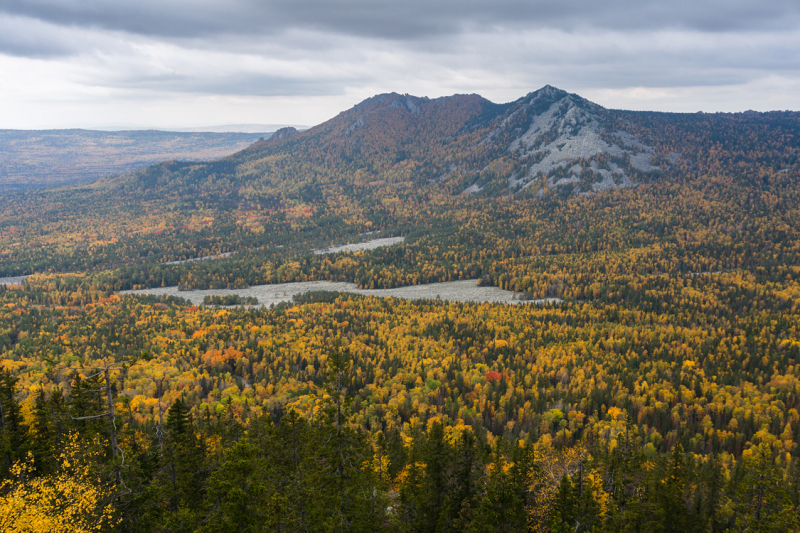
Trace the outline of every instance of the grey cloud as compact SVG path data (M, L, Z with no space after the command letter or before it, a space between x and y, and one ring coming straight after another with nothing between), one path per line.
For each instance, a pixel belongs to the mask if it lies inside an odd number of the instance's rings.
M721 35L709 43L700 33L669 33L657 37L647 33L627 34L597 32L581 36L563 32L516 34L498 32L491 34L469 34L446 40L449 52L432 54L417 46L400 48L389 43L372 41L367 47L364 39L340 39L327 50L296 51L297 36L278 45L273 39L264 44L252 43L266 57L279 57L284 62L250 65L246 62L232 63L241 50L217 56L204 53L205 48L194 48L192 60L175 60L174 68L165 71L147 63L116 64L113 58L100 78L86 80L87 84L129 89L178 93L256 96L314 96L343 94L346 87L383 87L375 90L401 90L409 82L418 86L421 80L438 79L445 87L449 83L442 68L468 75L464 79L480 93L486 90L486 79L515 80L521 88L516 97L547 83L565 87L595 87L620 88L640 86L661 87L715 86L743 84L769 73L787 72L794 76L800 69L800 57L792 52L800 47L800 32L781 34ZM384 54L395 54L395 63L384 61ZM287 62L293 65L305 63L303 70L286 67ZM228 42L226 49L241 47ZM454 86L453 92L465 90Z
M539 31L517 34L498 33L491 35L464 37L449 44L448 56L439 60L459 72L474 70L487 79L496 74L512 77L523 84L527 82L533 90L537 85L531 80L567 87L595 87L618 88L646 86L657 87L715 86L741 84L769 73L796 76L800 70L800 56L794 52L800 48L800 31L775 33L769 32L741 34L732 33L718 34L711 38L701 32L589 32L581 34L554 31L546 32Z
M36 58L48 58L79 53L86 44L80 35L76 35L68 29L51 25L38 20L33 20L25 18L4 16L0 15L0 53L5 53L9 55Z
M800 3L795 0L773 0L766 3L761 0L677 0L671 1L613 0L605 2L593 0L463 0L452 2L431 2L427 0L388 1L368 0L248 0L188 2L177 0L3 0L0 10L9 14L34 18L58 25L100 28L136 34L174 38L189 38L223 34L269 35L282 33L288 28L305 28L365 37L403 40L489 28L499 25L517 29L556 28L569 31L593 28L625 31L664 28L682 28L710 32L733 31L753 31L796 27L800 18Z
M203 94L245 96L326 96L342 94L344 85L349 80L337 79L306 79L274 76L257 73L237 73L227 76L201 75L203 74L186 75L144 76L106 80L105 85L110 87L166 93Z
M20 66L29 58L50 60L36 63L41 80L66 81L78 100L101 96L111 107L115 102L196 99L218 95L242 102L266 101L271 97L328 98L339 103L329 113L339 112L342 94L360 98L377 92L398 91L432 96L475 91L498 101L517 98L548 83L579 93L585 88L609 90L643 87L666 88L742 86L781 75L792 83L800 79L800 1L775 0L764 6L753 0L659 0L591 0L462 0L458 2L351 0L272 1L240 0L0 0L0 59ZM54 94L53 102L65 98Z

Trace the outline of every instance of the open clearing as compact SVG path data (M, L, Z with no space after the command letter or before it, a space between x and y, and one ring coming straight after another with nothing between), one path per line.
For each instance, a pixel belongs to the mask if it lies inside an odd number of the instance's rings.
M202 304L204 297L211 295L238 295L242 297L256 297L260 305L268 306L282 302L291 301L293 296L314 291L334 291L381 297L391 296L408 300L441 298L443 300L465 302L488 302L512 304L523 303L557 303L562 300L552 298L537 300L521 300L522 294L501 289L497 287L477 286L477 280L462 280L388 289L359 289L355 284L346 282L315 281L253 286L245 289L216 289L179 291L177 287L155 288L120 292L120 294L140 294L177 296L189 300L196 305Z
M321 249L317 249L313 250L314 254L319 255L330 254L340 252L354 252L395 245L405 241L405 237L391 237L389 238L380 238L358 243L353 243ZM168 265L184 264L195 262L222 259L231 256L233 252L227 252L215 255L211 255L200 257L166 262L163 264Z
M23 275L24 276L4 277L0 277L0 285L19 285L23 283L23 281L29 276Z
M213 260L225 258L230 256L234 252L228 252L215 255L211 255L200 257L181 260L172 261L164 263L166 265L170 265L190 263L200 261Z
M390 246L401 243L405 241L405 237L390 237L388 238L381 238L359 243L355 243L321 249L314 250L314 253L318 255L329 254L340 252L352 252L375 249L381 247Z

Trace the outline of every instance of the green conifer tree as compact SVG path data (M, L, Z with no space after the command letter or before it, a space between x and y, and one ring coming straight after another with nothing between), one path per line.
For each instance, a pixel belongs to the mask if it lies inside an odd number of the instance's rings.
M20 405L16 398L16 389L18 378L5 369L0 369L0 455L2 455L2 469L0 473L0 479L5 479L14 463L24 457L29 447L28 428L23 421Z

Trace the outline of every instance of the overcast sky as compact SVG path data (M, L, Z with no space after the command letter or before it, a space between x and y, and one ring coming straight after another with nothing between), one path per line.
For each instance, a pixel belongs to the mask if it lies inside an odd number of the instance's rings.
M674 111L723 111L800 109L800 0L464 0L444 2L425 0L0 0L0 128L105 127L184 127L239 123L316 125L373 94L392 91L432 97L461 93L478 93L498 103L514 100L547 84L575 92L606 107Z

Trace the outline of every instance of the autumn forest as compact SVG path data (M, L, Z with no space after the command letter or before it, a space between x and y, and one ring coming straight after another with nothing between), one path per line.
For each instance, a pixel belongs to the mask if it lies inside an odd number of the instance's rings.
M394 94L377 96L308 131L289 131L212 163L170 162L72 187L4 193L0 198L0 277L0 345L0 527L5 531L377 531L400 532L800 531L800 117L797 113L679 114L612 111L548 86L511 104L497 105L472 94L432 100ZM396 298L315 290L268 307L252 297L211 295L195 306L179 291L238 288L315 280L346 281L368 290L461 280L518 293L514 303ZM404 237L405 241L374 249L314 254L314 250L378 237ZM175 286L180 296L132 295L121 291Z

